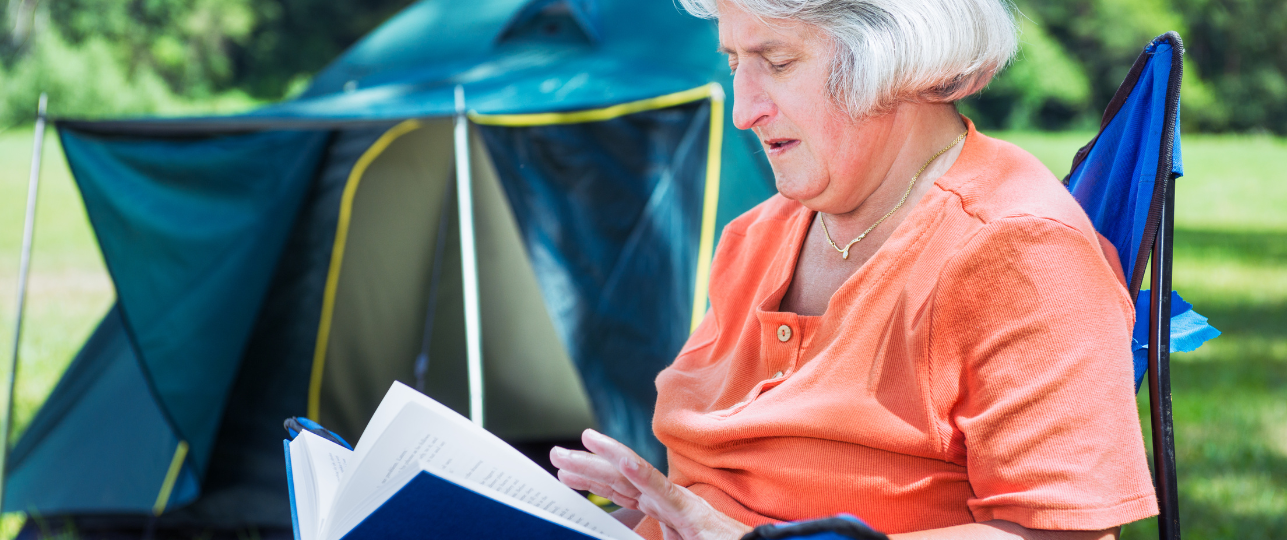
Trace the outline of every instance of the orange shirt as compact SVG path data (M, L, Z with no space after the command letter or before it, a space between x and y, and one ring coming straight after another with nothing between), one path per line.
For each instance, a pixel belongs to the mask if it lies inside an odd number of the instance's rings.
M887 534L999 519L1038 529L1098 530L1148 517L1157 511L1133 394L1130 337L1134 314L1131 301L1099 247L1097 234L1079 205L1040 162L1014 145L980 135L971 124L962 152L875 255L838 289L823 316L809 317L778 311L814 212L778 195L727 225L712 266L711 309L672 365L659 375L654 431L669 450L670 479L708 500L716 508L749 525L852 513ZM647 518L637 529L647 537L661 538L656 522Z

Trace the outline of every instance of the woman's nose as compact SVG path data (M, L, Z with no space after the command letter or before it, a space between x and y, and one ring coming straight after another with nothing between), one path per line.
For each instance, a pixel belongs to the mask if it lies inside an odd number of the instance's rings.
M765 89L758 81L756 75L746 68L739 68L734 75L733 90L734 88L733 122L736 127L744 130L764 125L771 120L777 111L776 107L771 97Z

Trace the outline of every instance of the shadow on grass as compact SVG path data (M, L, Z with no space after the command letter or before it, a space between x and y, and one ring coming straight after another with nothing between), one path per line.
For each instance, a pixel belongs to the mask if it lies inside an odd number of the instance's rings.
M1220 330L1223 334L1216 339L1230 340L1243 339L1251 339L1259 343L1269 341L1287 339L1287 300L1268 303L1251 305L1243 304L1225 304L1210 302L1195 304L1194 309L1209 319L1210 324ZM1283 272L1287 272L1286 264ZM1242 359L1229 359L1236 361Z
M1180 521L1184 538L1287 539L1287 345L1287 298L1260 297L1255 303L1244 298L1224 300L1217 291L1199 288L1181 291L1195 300L1195 308L1224 333L1205 350L1173 356L1172 387L1180 500ZM1175 238L1175 252L1189 258L1274 270L1287 267L1287 234L1178 229ZM1156 520L1152 519L1126 526L1122 538L1130 540L1157 538ZM1145 441L1151 442L1146 397L1141 408ZM1263 284L1249 281L1244 287L1255 288Z
M1287 263L1287 233L1276 232L1224 231L1203 230L1177 227L1174 236L1174 252L1190 255L1231 260L1246 264L1269 266L1281 266Z
M1219 340L1226 342L1250 338L1253 342L1261 344L1287 338L1287 298L1267 298L1265 294L1255 295L1262 299L1253 303L1240 299L1229 299L1220 294L1189 283L1180 292L1195 303L1195 310L1209 318L1210 322L1224 334ZM1236 232L1182 229L1176 229L1174 252L1189 260L1217 261L1255 269L1287 272L1287 233L1267 232ZM1263 283L1249 282L1244 285L1254 293ZM1241 361L1240 357L1225 360Z
M1241 359L1186 363L1173 366L1173 393L1181 528L1186 538L1287 539L1287 443L1281 439L1287 435L1287 420L1282 415L1287 399L1287 362L1280 358L1250 357ZM1151 519L1126 526L1123 536L1126 540L1157 538L1156 520ZM1151 455L1151 432L1146 408L1141 408L1144 436Z

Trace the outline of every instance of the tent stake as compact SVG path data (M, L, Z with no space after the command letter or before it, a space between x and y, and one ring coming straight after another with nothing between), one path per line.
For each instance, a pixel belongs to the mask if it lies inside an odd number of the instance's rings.
M482 427L484 422L483 397L483 380L479 302L479 293L472 197L468 123L463 86L457 85L455 89L455 102L456 110L454 130L454 137L458 209L460 224L463 281L470 408L470 418L476 424Z
M3 509L10 443L9 438L15 401L16 371L18 366L20 342L24 311L26 284L28 280L34 232L35 217L46 115L47 95L42 93L39 99L38 110L35 127L33 150L21 252L17 297L17 302L10 368L7 373L7 406L3 419L0 423L0 441L4 445L0 455L0 510Z

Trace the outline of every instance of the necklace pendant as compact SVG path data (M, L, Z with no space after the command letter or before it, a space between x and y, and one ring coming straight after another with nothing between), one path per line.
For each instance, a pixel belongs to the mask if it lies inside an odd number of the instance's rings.
M847 247L842 250L842 259L847 260L849 256L849 247Z

